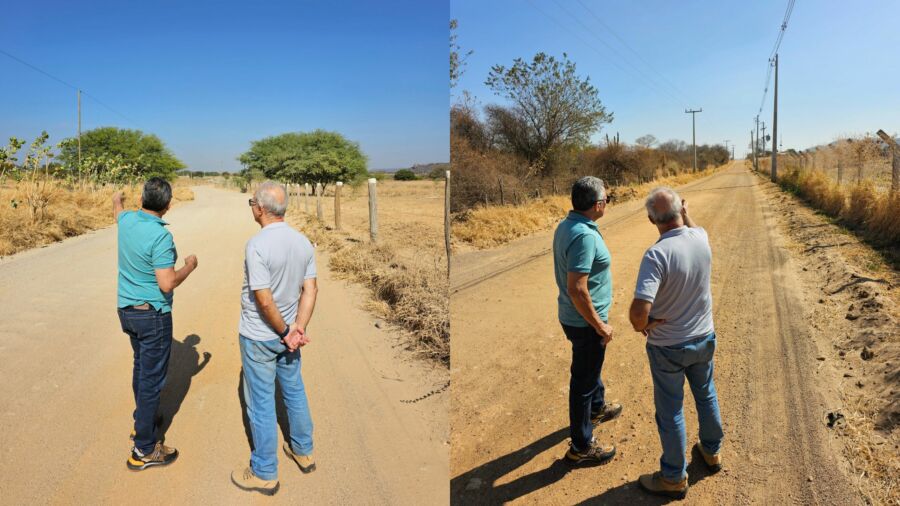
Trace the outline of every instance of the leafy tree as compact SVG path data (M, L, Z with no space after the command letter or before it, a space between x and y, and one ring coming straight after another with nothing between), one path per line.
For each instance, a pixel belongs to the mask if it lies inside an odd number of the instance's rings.
M657 143L658 141L656 137L650 134L647 134L636 139L635 143L640 146L644 148L650 148L652 145Z
M393 176L395 180L401 181L405 181L416 180L417 178L416 174L412 170L408 169L402 169L395 172L394 176Z
M237 159L245 166L242 175L258 179L257 175L271 179L275 179L296 184L311 183L320 183L324 185L339 181L352 182L365 176L367 162L357 143L350 141L338 133L321 130L310 132L286 133L254 141L249 149Z
M97 161L106 159L113 160L118 164L131 166L136 177L147 178L157 176L169 179L174 179L176 171L185 167L156 135L145 133L139 130L121 129L114 127L101 127L83 133L81 138L82 152L82 163L87 159ZM59 158L67 169L74 172L79 172L78 163L78 143L76 138L69 138L61 143Z
M457 35L456 30L459 22L455 19L451 19L449 24L450 32L450 88L455 87L459 79L462 75L464 71L465 61L473 52L472 50L465 52L461 57L460 52L461 48L457 42Z
M497 95L505 98L513 104L507 107L493 106L486 109L487 118L501 145L521 156L531 163L546 160L552 153L563 148L582 147L588 144L591 135L613 119L612 113L608 113L600 101L598 91L590 82L590 77L581 78L576 73L575 63L569 60L564 52L562 60L538 52L530 63L520 58L515 59L512 66L494 65L484 83Z

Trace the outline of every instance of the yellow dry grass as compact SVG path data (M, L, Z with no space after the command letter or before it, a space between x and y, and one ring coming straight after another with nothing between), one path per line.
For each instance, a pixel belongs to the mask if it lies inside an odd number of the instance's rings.
M551 228L572 208L569 195L553 195L530 201L522 205L486 206L478 207L456 216L452 228L453 241L478 249L482 249L500 246L518 238ZM615 187L610 188L610 193L616 203L628 201L648 193L651 189L662 185L677 186L714 173L723 167L717 167L694 173L685 173L662 178L646 183Z
M822 171L793 169L788 171L778 180L781 185L798 194L814 207L854 229L859 230L863 236L876 245L881 245L896 249L900 243L900 194L889 192L878 192L874 181L866 180L847 186L840 186Z
M36 247L42 246L113 224L111 213L111 196L117 190L111 187L94 191L70 190L51 180L47 188L49 203L42 216L33 219L26 203L25 191L25 183L15 186L9 185L0 189L0 256L5 256ZM173 202L193 200L193 193L189 188L176 184L173 188ZM134 189L128 187L124 188L126 208L135 208L140 198L140 188Z
M323 221L317 220L315 199L310 197L307 213L303 197L293 196L287 219L319 246L329 250L329 266L338 276L361 284L370 290L372 298L365 304L367 308L387 321L408 332L408 350L449 366L450 329L449 318L449 284L447 276L447 262L443 240L443 181L419 181L405 182L383 181L378 183L378 209L379 231L377 244L369 241L368 192L366 186L344 188L342 192L342 230L335 230L333 188L323 196Z

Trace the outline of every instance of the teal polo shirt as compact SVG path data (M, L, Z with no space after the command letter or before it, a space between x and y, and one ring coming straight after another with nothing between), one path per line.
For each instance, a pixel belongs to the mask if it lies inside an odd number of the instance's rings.
M148 303L155 309L164 313L172 312L172 293L164 293L159 289L154 270L174 267L177 257L177 253L171 233L165 228L166 223L160 218L142 211L122 211L118 218L118 308Z
M588 327L588 323L578 312L568 294L567 281L567 272L588 273L588 286L593 305L602 321L608 322L608 312L612 302L611 255L598 229L597 223L574 211L570 211L568 215L557 227L554 234L553 247L555 277L558 288L558 317L561 324L577 327Z

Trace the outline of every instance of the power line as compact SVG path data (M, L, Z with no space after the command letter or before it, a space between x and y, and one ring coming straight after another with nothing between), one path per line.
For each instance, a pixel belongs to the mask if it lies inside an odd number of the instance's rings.
M0 53L21 64L75 91L80 91L82 95L86 96L101 106L113 113L121 117L132 124L137 124L133 120L105 103L95 96L72 84L24 60L0 48Z
M627 58L623 57L614 47L600 37L577 16L573 14L562 4L557 0L553 2L566 14L573 19L587 32L609 49L615 55L627 64L655 89L666 94L676 102L681 103L682 100L661 87L657 82L638 68L629 62Z
M761 103L758 112L759 115L762 111L764 106L772 76L774 58L778 51L783 40L784 35L788 26L789 21L794 8L795 0L788 0L783 19L775 42L768 58L768 66Z
M536 10L545 17L561 27L565 31L574 35L588 47L601 56L618 69L625 73L631 73L616 61L611 59L601 51L575 31L571 30L554 17L551 16L535 4L532 0L528 0L528 3ZM666 94L677 103L681 101L670 94ZM651 86L653 88L659 92L663 91Z
M658 76L674 91L687 102L690 102L687 97L679 88L666 78L666 76L657 70L622 38L591 9L581 0L576 0L597 22L611 34L627 49L649 68L653 72Z

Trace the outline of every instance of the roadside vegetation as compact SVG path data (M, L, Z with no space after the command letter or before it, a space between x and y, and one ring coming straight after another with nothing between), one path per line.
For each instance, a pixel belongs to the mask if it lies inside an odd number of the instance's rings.
M449 367L450 333L449 304L449 285L446 268L447 263L441 230L443 207L443 181L379 181L379 240L373 244L368 237L367 194L352 187L342 198L343 227L336 231L330 224L334 217L330 200L322 221L317 218L313 208L308 214L296 202L288 215L288 220L311 239L317 246L327 251L330 269L340 277L362 285L369 291L371 298L365 305L367 309L386 321L404 330L408 336L405 347L420 356Z
M891 168L889 147L878 139L870 136L862 136L854 138L841 139L830 144L802 152L790 151L779 154L779 185L799 196L811 206L841 225L855 232L869 243L886 253L888 259L895 267L900 265L900 191L890 191ZM771 174L771 160L763 157L759 162L759 170L766 174Z
M0 148L0 257L65 239L112 224L110 197L116 191L125 191L126 206L137 207L140 197L140 183L148 177L159 176L174 180L176 171L184 166L165 147L157 137L138 131L105 127L85 132L82 136L81 158L79 163L77 139L66 139L54 146L49 143L49 136L45 131L29 144L17 138L11 138L5 147ZM175 185L174 201L193 200L191 189Z
M506 104L480 107L472 96L464 92L461 98L451 109L451 142L453 235L455 241L479 248L492 247L551 226L561 218L570 207L567 196L572 183L580 177L591 175L603 180L614 198L621 202L640 192L643 184L679 184L707 174L706 170L724 165L730 158L729 150L719 145L697 145L697 171L693 169L694 151L692 146L678 140L660 142L652 135L640 136L632 145L622 141L618 135L606 134L596 141L603 126L613 122L614 116L601 102L598 90L587 77L578 76L575 64L564 55L561 59L539 52L531 60L515 59L510 66L494 65L485 82Z

